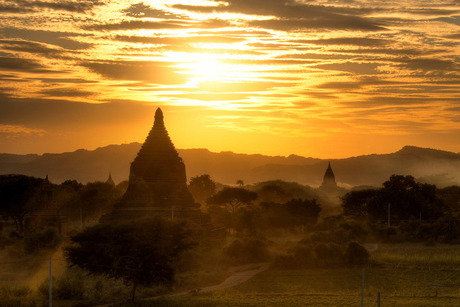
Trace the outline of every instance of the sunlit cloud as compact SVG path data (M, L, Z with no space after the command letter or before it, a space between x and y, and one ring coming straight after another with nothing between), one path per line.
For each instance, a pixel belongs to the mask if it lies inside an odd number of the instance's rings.
M0 124L0 139L3 138L18 138L25 135L36 135L41 136L45 134L45 130L39 129L34 129L21 126L8 125Z

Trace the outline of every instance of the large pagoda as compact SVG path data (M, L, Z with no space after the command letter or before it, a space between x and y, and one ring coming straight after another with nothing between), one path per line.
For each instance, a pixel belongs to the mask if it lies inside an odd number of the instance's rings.
M182 159L178 154L169 136L164 124L163 114L160 108L156 109L154 125L133 162L131 164L130 171L129 184L127 190L120 203L116 205L114 210L111 215L111 220L131 219L148 216L159 216L167 218L179 218L192 219L196 220L200 216L199 205L195 204L192 196L187 187L186 178L185 166Z

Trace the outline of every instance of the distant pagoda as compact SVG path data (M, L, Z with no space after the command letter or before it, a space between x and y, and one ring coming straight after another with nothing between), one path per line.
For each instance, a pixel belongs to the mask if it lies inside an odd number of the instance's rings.
M330 162L329 161L328 167L324 175L322 184L320 188L324 190L330 191L333 190L337 189L337 185L335 180L335 176L333 170L332 170Z
M183 218L196 220L200 215L199 204L195 204L194 200L187 187L185 166L182 159L179 156L169 136L164 124L163 114L160 108L156 109L154 125L133 162L131 164L130 171L129 184L127 190L120 203L116 205L111 215L111 220L130 219L148 216L159 216L167 218Z
M115 185L115 183L112 178L111 173L112 172L109 172L109 176L105 183L113 186Z

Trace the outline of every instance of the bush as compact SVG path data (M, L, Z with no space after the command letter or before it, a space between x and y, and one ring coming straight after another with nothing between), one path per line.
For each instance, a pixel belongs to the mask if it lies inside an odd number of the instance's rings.
M0 234L0 250L5 248L6 247L13 244L14 243L14 239L6 236L1 233Z
M29 236L24 239L24 245L26 253L33 253L38 251L42 249L54 249L58 247L62 240L61 236L55 228L48 228L42 231L37 232Z
M223 253L233 264L243 264L247 263L265 261L269 259L269 254L266 241L264 239L254 238L247 238L240 240L241 239L236 239L224 248Z
M370 256L369 252L361 245L358 243L353 241L348 243L345 253L345 258L347 263L352 266L361 266L367 264L369 260Z
M81 272L76 272L76 270L68 270L65 275L61 278L57 280L56 285L56 297L60 299L83 299L85 291L84 282L84 274Z
M30 307L38 305L34 297L33 296L33 292L30 288L26 287L22 287L14 288L10 286L2 286L0 289L0 306L30 306Z
M334 266L334 267L339 266L343 263L343 254L340 245L331 242L326 244L324 243L320 243L314 247L315 260L318 265L324 265L329 267Z

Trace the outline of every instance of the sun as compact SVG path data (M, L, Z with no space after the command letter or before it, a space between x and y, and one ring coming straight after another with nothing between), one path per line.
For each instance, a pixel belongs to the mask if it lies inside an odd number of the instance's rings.
M215 81L220 79L224 77L225 69L222 63L218 62L220 61L212 56L204 55L197 59L197 60L190 64L190 70L191 68L190 74L195 76L198 81Z

